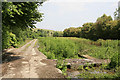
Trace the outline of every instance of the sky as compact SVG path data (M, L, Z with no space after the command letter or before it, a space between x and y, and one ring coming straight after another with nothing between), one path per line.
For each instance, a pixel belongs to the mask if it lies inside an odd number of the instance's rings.
M95 22L98 17L100 17L104 14L109 15L107 16L112 16L113 20L114 18L114 11L115 13L117 6L118 8L118 1L120 0L49 0L45 2L37 9L41 12L45 14L43 16L43 20L42 22L38 22L35 26L38 28L42 29L46 29L58 31L62 31L67 28L72 27L82 27L83 24L89 22Z

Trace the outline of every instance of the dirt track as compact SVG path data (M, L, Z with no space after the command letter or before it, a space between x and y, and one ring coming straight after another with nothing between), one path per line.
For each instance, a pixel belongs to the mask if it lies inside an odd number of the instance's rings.
M6 59L4 63L3 61L2 68L2 78L30 78L28 79L35 78L37 79L42 78L59 78L63 79L65 77L62 75L62 71L58 69L55 67L56 63L56 61L55 60L47 59L47 57L37 49L37 46L35 44L37 40L38 39L35 39L31 41L26 44L20 48L16 49L15 48L11 49L8 50L6 54L9 56L5 57L5 59ZM104 63L108 63L111 61L106 60L102 60L91 57L87 55L88 56L84 55L83 56L88 59L66 59L65 61L69 63L68 65L71 65L71 68L76 68L80 66L78 65L85 65L83 64L90 62L88 63L100 64L104 62ZM1 63L0 65L1 67Z
M9 55L11 60L12 58L13 60L8 61L10 62L6 62L2 64L2 71L3 69L2 73L2 75L3 73L2 78L62 78L64 77L61 72L60 70L55 67L55 63L50 61L51 60L46 59L46 56L37 50L38 49L34 47L37 40L38 39L35 39L31 41L27 43L27 44L20 48L16 49L15 49L8 51L9 53L7 54L12 53L14 54Z

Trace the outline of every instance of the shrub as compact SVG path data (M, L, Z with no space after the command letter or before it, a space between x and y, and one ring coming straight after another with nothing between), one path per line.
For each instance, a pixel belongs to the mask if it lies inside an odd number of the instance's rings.
M120 65L117 69L117 72L116 73L118 78L120 78Z
M55 54L53 53L47 52L46 54L48 59L55 59Z
M114 53L114 55L111 59L110 65L109 63L110 68L113 68L118 67L118 53Z
M62 70L63 75L66 75L67 65L66 67L66 62L62 62L64 61L62 59L58 59L57 62L57 63L56 67L60 69L61 70Z
M17 47L17 42L16 35L12 33L10 33L10 40L11 46L16 47Z
M84 70L83 65L80 65L78 68L78 70L83 70L83 68Z

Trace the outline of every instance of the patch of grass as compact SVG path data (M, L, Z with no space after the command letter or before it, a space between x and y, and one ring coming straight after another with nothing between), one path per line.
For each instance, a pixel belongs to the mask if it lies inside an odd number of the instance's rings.
M29 38L24 41L26 42L20 42L22 43L18 44L17 48L18 46L18 48L21 47L32 40L32 38Z
M28 44L27 45L23 51L24 51L32 44L30 43Z
M36 47L38 43L38 40L37 40L34 45L34 47Z

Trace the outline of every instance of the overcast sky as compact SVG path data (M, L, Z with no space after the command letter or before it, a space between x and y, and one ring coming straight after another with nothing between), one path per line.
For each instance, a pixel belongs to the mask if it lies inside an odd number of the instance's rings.
M120 0L51 0L44 2L42 7L41 5L38 10L39 10L39 11L44 13L43 21L39 23L36 24L37 29L38 28L45 29L55 30L58 31L62 31L66 28L73 27L81 27L84 23L91 22L95 22L97 18L103 15L103 14L110 15L114 18L114 13L116 9L118 6L118 1Z

